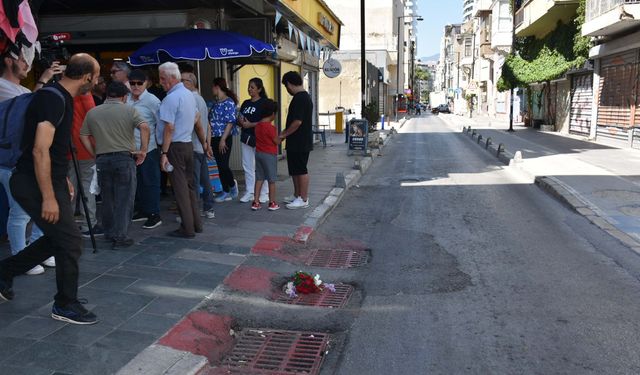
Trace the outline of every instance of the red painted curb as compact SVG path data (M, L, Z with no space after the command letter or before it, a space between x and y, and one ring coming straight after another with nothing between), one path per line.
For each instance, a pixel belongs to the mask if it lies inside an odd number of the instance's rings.
M264 236L255 244L251 250L252 255L253 254L270 257L286 261L292 263L304 263L309 256L309 252L302 252L299 250L293 250L289 251L285 248L285 244L293 244L291 238L287 237Z
M235 343L234 338L229 334L233 323L233 317L216 315L203 311L196 311L189 314L184 318L159 340L159 344L178 350L192 352L190 353L207 357L210 363L218 363L225 355L231 351Z
M279 275L275 273L261 268L246 266L238 266L235 270L228 275L223 281L224 285L236 290L253 294L257 294L266 297L271 297L274 288L271 280Z
M307 226L303 226L299 227L294 236L294 240L298 242L305 243L309 240L309 238L313 232L315 230L311 227Z

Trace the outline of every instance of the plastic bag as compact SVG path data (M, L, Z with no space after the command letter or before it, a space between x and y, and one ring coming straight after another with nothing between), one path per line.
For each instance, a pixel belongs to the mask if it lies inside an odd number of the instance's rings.
M97 171L97 167L95 165L91 168L93 172L93 174L92 179L90 185L89 192L94 195L99 195L100 193L100 187L98 181Z

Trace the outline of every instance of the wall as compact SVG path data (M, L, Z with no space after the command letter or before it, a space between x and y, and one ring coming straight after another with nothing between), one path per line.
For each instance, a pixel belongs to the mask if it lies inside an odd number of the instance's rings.
M318 108L320 113L333 112L337 106L341 106L347 109L355 110L361 106L360 91L360 59L356 60L347 60L341 61L342 67L342 73L337 77L332 79L328 78L321 73L319 88L320 95Z

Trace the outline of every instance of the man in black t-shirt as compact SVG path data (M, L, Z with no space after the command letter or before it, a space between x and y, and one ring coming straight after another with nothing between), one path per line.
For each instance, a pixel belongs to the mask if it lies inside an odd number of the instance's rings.
M286 139L287 161L289 174L292 178L294 187L294 196L284 198L288 209L309 208L308 195L309 177L307 167L310 152L313 148L312 116L313 112L313 103L309 94L304 88L301 76L295 70L283 74L282 83L293 98L289 106L286 122L286 129L278 136L281 141Z
M79 269L78 262L82 249L82 238L75 220L70 198L74 192L67 177L68 167L67 156L70 148L73 112L73 97L88 93L98 81L100 68L98 62L87 54L75 54L69 61L62 79L50 86L61 93L59 95L49 90L37 90L27 109L22 145L22 153L10 182L11 191L15 199L45 234L18 254L0 261L0 300L10 300L14 298L12 287L13 278L27 271L51 256L56 260L56 282L58 289L52 308L52 318L73 324L93 324L97 322L96 316L85 308L77 299Z

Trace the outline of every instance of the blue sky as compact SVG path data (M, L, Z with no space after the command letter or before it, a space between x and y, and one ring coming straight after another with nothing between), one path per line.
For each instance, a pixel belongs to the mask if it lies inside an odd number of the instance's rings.
M460 23L462 19L462 8L463 0L418 0L418 14L422 16L424 20L418 22L418 48L417 57L427 57L439 53L440 42L445 24Z

